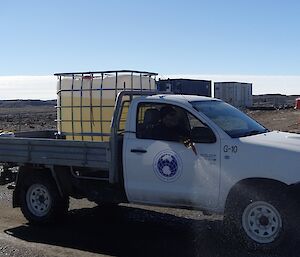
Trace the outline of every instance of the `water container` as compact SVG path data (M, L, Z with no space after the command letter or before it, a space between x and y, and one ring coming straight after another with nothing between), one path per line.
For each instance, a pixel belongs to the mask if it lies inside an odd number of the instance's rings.
M157 74L153 73L133 71L108 71L104 72L68 73L54 74L58 76L57 89L58 100L57 101L57 119L58 133L65 136L67 140L94 141L109 141L111 119L113 115L115 100L118 93L124 90L135 91L152 90L156 89L155 78ZM126 109L130 105L124 101L124 108L121 121L125 124L127 113Z
M300 109L300 98L297 98L295 104L295 109Z

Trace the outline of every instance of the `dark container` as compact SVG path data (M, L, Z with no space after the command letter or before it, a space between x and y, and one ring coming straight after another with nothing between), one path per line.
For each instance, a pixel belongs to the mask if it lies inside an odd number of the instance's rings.
M176 94L196 95L203 96L211 97L211 81L205 80L183 79L168 79L166 80L161 80L157 81L157 87L158 91L169 92Z

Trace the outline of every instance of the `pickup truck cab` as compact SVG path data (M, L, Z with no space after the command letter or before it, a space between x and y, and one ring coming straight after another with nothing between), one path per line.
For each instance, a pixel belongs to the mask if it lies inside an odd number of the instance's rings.
M20 207L24 215L30 222L39 224L58 220L68 209L68 197L85 198L98 203L118 203L125 202L201 210L210 213L224 214L224 227L250 249L260 249L271 248L281 243L292 225L296 196L299 191L300 171L300 135L269 130L242 112L221 100L199 96L158 94L154 92L131 92L123 91L118 95L111 125L111 136L109 142L83 142L60 139L20 138L0 138L0 162L19 167L13 203L15 207ZM131 101L125 115L126 119L125 127L120 125L123 116L122 99L129 97Z
M261 125L240 111L220 100L205 97L176 95L156 95L137 99L132 102L129 114L136 114L127 121L127 132L125 131L123 152L124 174L125 188L129 202L145 203L168 206L181 206L225 214L224 223L234 227L237 236L251 248L265 248L278 244L283 237L283 232L288 230L291 220L294 196L300 180L300 135L275 131L269 131ZM167 124L168 128L166 134L159 123L164 121L161 114L165 109L176 112L173 117L173 123ZM147 125L151 128L148 132Z

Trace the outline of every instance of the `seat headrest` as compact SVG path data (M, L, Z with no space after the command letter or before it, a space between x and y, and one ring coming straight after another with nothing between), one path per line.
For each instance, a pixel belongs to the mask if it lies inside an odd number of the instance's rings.
M145 111L144 120L144 124L157 124L155 123L159 122L160 118L160 114L159 110L155 109L149 109Z

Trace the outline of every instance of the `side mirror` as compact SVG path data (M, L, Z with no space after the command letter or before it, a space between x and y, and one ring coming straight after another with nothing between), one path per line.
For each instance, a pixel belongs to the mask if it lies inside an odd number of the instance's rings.
M192 142L197 143L214 143L216 142L216 138L215 135L212 130L208 127L194 127L191 131L191 138Z

